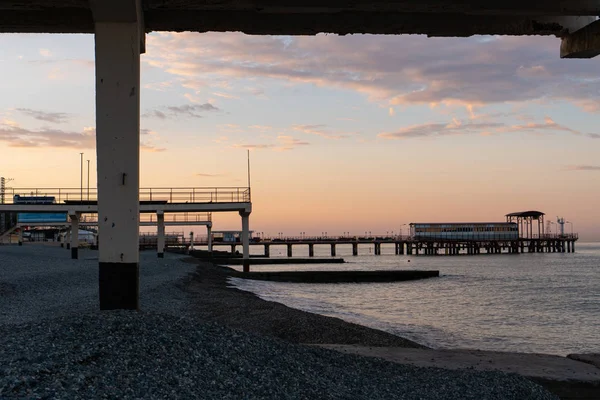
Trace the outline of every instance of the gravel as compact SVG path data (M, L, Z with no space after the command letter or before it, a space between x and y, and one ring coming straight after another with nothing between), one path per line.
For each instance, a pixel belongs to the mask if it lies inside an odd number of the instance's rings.
M1 362L0 397L81 399L96 398L146 399L151 398L262 399L554 399L539 386L515 375L414 368L285 342L229 329L219 325L163 314L111 311L89 315L64 317L10 328L0 328L1 342L0 358Z
M234 329L198 317L197 295L179 289L190 286L189 274L196 266L182 262L172 255L163 260L156 259L154 253L142 253L140 267L141 302L143 311L97 311L97 261L93 252L83 252L87 260L71 261L65 249L29 245L22 248L0 246L0 398L63 399L115 398L124 399L184 399L191 398L214 399L557 399L541 387L521 377L497 372L454 371L398 365L380 360L339 353L321 348L299 345L275 338Z
M86 249L80 249L80 260L71 260L70 251L60 247L51 245L26 244L22 246L0 246L0 324L29 322L49 317L94 312L99 308L98 277L98 252ZM144 310L179 314L187 309L187 297L177 286L183 278L194 272L196 266L180 261L181 256L166 254L164 259L157 258L156 253L151 251L140 252L140 308Z

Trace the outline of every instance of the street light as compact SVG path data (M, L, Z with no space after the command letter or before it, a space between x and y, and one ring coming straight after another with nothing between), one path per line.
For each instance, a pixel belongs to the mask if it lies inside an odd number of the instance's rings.
M571 236L573 236L573 223L569 221L565 221L565 223L567 223L571 225Z
M402 228L403 226L407 226L409 224L404 224L400 225L400 236L402 236ZM406 232L406 236L408 236L408 232Z
M80 153L80 199L82 202L83 198L83 156L84 152Z
M89 202L89 193L90 175L90 160L87 160L87 199Z

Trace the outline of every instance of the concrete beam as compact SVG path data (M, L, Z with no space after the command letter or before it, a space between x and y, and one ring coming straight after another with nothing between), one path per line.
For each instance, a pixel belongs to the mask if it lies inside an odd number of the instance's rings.
M136 23L139 29L140 49L141 54L145 53L145 23L141 0L89 0L94 23Z
M165 238L165 229L164 212L158 212L157 215L157 254L158 258L164 258Z
M600 54L600 20L597 20L581 29L562 38L560 50L560 58L592 58Z
M185 212L252 212L252 203L239 203L190 203L150 204L140 204L139 209L141 213L154 213L161 211L172 213ZM98 205L76 205L56 204L46 205L24 204L2 204L0 207L0 212L36 212L43 213L68 212L73 209L78 212L94 214L98 212Z
M96 22L95 42L96 78L96 135L98 187L98 231L102 244L99 248L99 289L101 309L139 309L139 172L140 132L140 37L138 24L134 22Z
M242 233L243 257L243 272L249 272L249 217L250 213L244 212L240 212L240 216L242 217Z
M343 35L357 33L380 34L424 34L430 36L457 37L466 37L478 34L493 35L554 35L561 36L568 33L571 20L558 20L554 17L542 14L534 15L473 15L458 13L419 13L342 11L335 13L266 13L255 11L170 11L148 10L145 14L147 31L186 31L209 32L239 31L249 34L262 34L314 35L323 32Z
M70 213L71 223L71 234L70 241L71 259L78 259L79 239L79 220L80 215L75 212Z

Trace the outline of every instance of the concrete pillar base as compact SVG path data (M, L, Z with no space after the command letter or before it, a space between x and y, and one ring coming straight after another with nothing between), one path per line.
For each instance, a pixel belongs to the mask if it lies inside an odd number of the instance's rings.
M250 272L250 267L249 260L244 260L243 267L243 272L248 273L246 272Z
M71 250L71 258L74 259L78 259L78 248L74 247L72 247Z
M100 310L128 309L139 310L139 263L121 263L99 262L99 284L100 306Z
M71 247L71 244L70 243L66 243L66 248L68 251Z
M24 244L22 242L18 242L18 246L22 246Z
M160 258L164 258L164 253L160 252L161 253L157 253L157 257Z

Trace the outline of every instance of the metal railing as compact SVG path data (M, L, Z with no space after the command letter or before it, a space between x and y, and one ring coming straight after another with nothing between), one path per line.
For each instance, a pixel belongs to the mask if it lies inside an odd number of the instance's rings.
M246 203L251 202L250 188L246 187L180 187L178 188L140 188L140 192L139 197L140 201L152 201L172 203ZM80 188L6 188L5 193L5 204L15 204L15 194L23 198L21 204L26 204L28 197L32 204L40 204L48 199L41 199L42 197L53 198L54 204L60 204L70 201L97 201L98 192L96 188L84 188L82 192Z
M208 212L183 212L181 213L164 213L164 219L165 223L172 222L178 222L183 223L187 222L191 223L196 222L212 222L212 213ZM157 215L154 213L141 213L139 221L145 223L157 223ZM85 223L97 223L98 219L96 214L90 214L86 213L81 216L80 222Z

